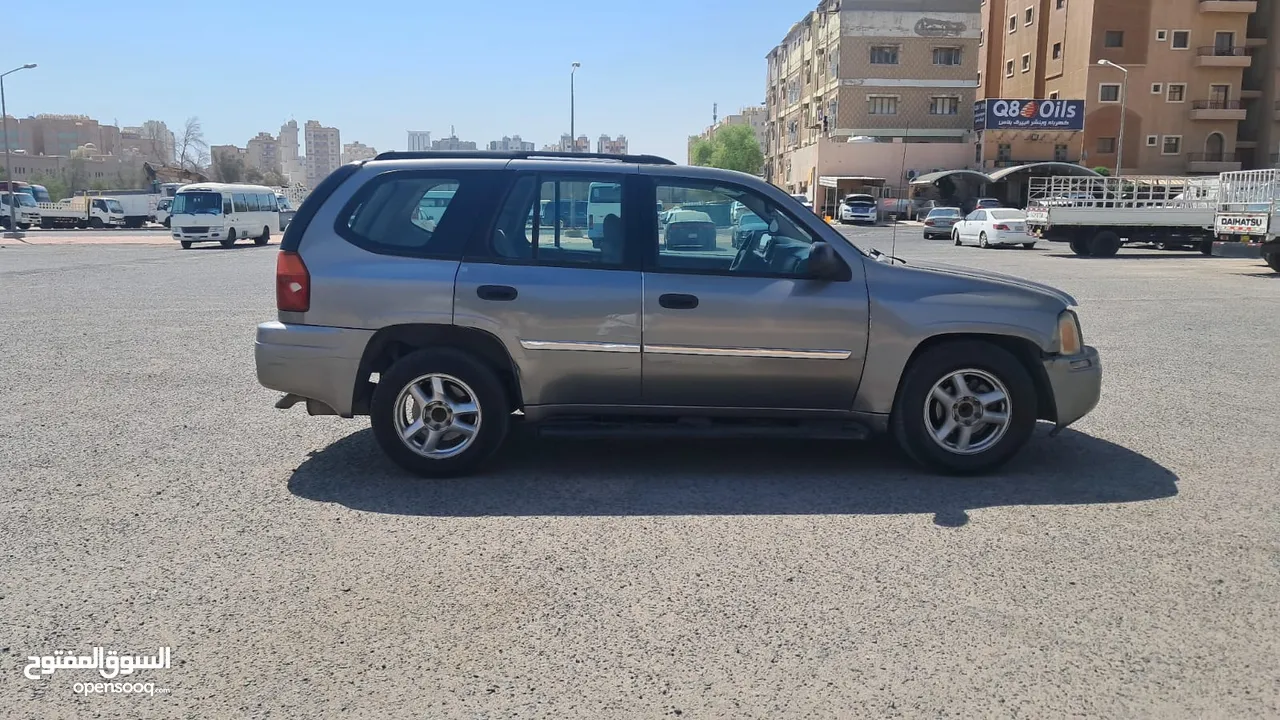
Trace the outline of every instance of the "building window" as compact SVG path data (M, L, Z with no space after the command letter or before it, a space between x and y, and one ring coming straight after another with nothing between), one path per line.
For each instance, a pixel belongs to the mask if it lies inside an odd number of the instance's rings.
M1146 138L1146 147L1158 147L1158 136L1154 135L1148 135Z
M1053 44L1052 51L1052 58L1055 60L1061 59L1062 55L1062 43L1058 42Z
M1006 63L1005 72L1005 76L1010 78L1014 76L1014 61L1009 59Z
M1030 71L1031 67L1031 59L1030 54L1024 54L1021 59L1021 72L1025 73Z
M985 31L980 28L979 35L979 47L983 46L985 42Z
M982 73L980 70L977 74L977 84L980 88L982 85Z
M874 115L896 115L898 112L898 102L899 98L896 96L869 96L869 114Z
M1056 144L1054 150L1054 160L1057 162L1068 162L1068 146L1064 144Z
M1171 48L1184 50L1190 48L1190 31L1182 30L1176 30L1172 32L1171 44Z
M1066 0L1056 0L1056 9L1060 10L1065 9L1066 5Z
M1167 41L1168 34L1168 30L1157 30L1156 35L1157 42L1163 42Z
M1116 30L1107 30L1104 35L1104 47L1109 48L1122 48L1124 45L1124 32Z
M935 115L958 115L959 102L959 98L955 97L935 97L931 99L930 110L930 114Z
M1185 102L1186 88L1186 83L1169 83L1167 86L1166 100L1170 103L1180 103Z
M1181 142L1182 136L1164 136L1163 141L1161 155L1176 155L1180 154Z
M1008 21L1008 32L1013 33L1017 31L1017 15L1010 15Z
M870 63L874 65L895 65L899 64L899 50L898 46L873 46L870 51Z
M1011 144L1003 143L998 144L997 157L997 161L1005 163L1012 161L1012 155Z
M1024 14L1024 24L1028 26L1032 25L1034 21L1034 7L1026 7Z
M1163 94L1163 87L1161 83L1152 83L1151 90L1152 94Z
M941 66L957 66L961 65L961 48L935 48L933 51L933 64Z
M1100 154L1114 154L1116 150L1116 138L1112 137L1099 137L1097 144L1097 152Z
M1059 97L1059 91L1052 91L1049 95L1049 99L1053 100L1057 100Z
M1120 101L1121 84L1101 84L1099 87L1099 101L1105 103L1116 103Z

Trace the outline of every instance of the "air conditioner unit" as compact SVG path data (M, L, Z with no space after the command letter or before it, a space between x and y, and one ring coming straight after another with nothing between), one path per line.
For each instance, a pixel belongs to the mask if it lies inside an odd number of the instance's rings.
M906 176L908 180L913 180L917 178L921 174L916 170L912 169L907 171Z

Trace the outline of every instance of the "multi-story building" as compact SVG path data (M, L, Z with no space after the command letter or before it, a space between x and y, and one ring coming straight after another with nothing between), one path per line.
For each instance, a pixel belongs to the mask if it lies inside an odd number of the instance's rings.
M515 152L533 151L535 147L534 143L523 141L519 135L509 137L505 136L500 140L491 141L488 146L489 151Z
M431 131L418 131L408 130L408 137L407 150L413 152L424 152L432 149Z
M1239 97L1245 102L1246 120L1239 125L1236 146L1237 155L1245 170L1280 166L1280 0L1257 0L1257 10L1249 16L1243 42L1252 62L1244 73ZM1228 12L1232 7L1221 8L1223 1L1214 6Z
M817 8L802 18L767 56L766 119L764 146L766 179L791 192L808 194L819 208L833 210L836 198L848 191L870 187L884 195L905 194L908 178L934 169L965 167L973 162L973 106L976 85L981 0L820 0Z
M378 154L377 150L358 141L344 144L342 154L342 163L345 164L356 161L372 159Z
M628 141L624 135L620 135L615 139L611 139L609 135L602 134L597 142L596 152L604 154L627 154L628 150Z
M473 151L477 150L477 144L472 141L462 141L456 135L452 134L448 137L433 141L430 149L434 151L454 152L459 151Z
M299 143L299 128L296 120L290 120L282 125L277 139L279 160L283 164L297 160L301 157Z
M986 169L1057 160L1141 174L1215 173L1241 168L1240 149L1270 148L1275 122L1277 52L1268 48L1258 63L1250 57L1265 47L1274 19L1250 21L1259 4L1251 0L987 0L983 1L978 98L1084 100L1084 131L1071 133L1024 130L984 132L977 155Z
M572 152L591 153L591 145L590 141L586 135L579 135L575 141L570 134L566 133L561 136L560 142L554 146L550 146L554 152Z
M316 120L308 120L304 125L307 181L307 185L314 188L341 164L341 149L340 134L338 128L324 127Z
M120 129L120 154L132 153L154 163L171 164L174 160L176 138L163 121L149 121L140 126L127 126Z
M246 167L251 168L263 173L272 172L278 173L281 169L280 150L280 145L277 139L267 132L260 132L247 142L245 157Z
M103 155L113 155L120 151L120 129L113 125L104 125L93 119L82 115L64 115L42 114L20 120L18 124L18 142L14 149L22 149L34 155L68 155L77 148L92 144ZM12 125L9 134L14 134Z

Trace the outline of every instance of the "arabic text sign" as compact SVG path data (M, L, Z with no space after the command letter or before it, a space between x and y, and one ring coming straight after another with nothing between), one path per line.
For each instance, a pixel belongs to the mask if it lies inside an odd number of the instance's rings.
M975 102L974 113L974 130L1003 130L1082 131L1084 126L1084 100L990 99Z

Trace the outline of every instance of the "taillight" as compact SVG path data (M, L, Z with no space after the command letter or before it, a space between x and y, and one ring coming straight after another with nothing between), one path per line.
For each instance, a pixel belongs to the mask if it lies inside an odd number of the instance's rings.
M936 224L934 220L926 220L924 223L925 226L935 226Z
M282 251L277 255L276 278L277 311L288 312L305 312L309 311L310 291L310 282L309 273L301 257L296 252Z
M589 230L594 228L594 216L589 214L588 219L588 228Z
M1005 224L997 224L992 227L996 230L1001 231L1008 231L1012 228Z

